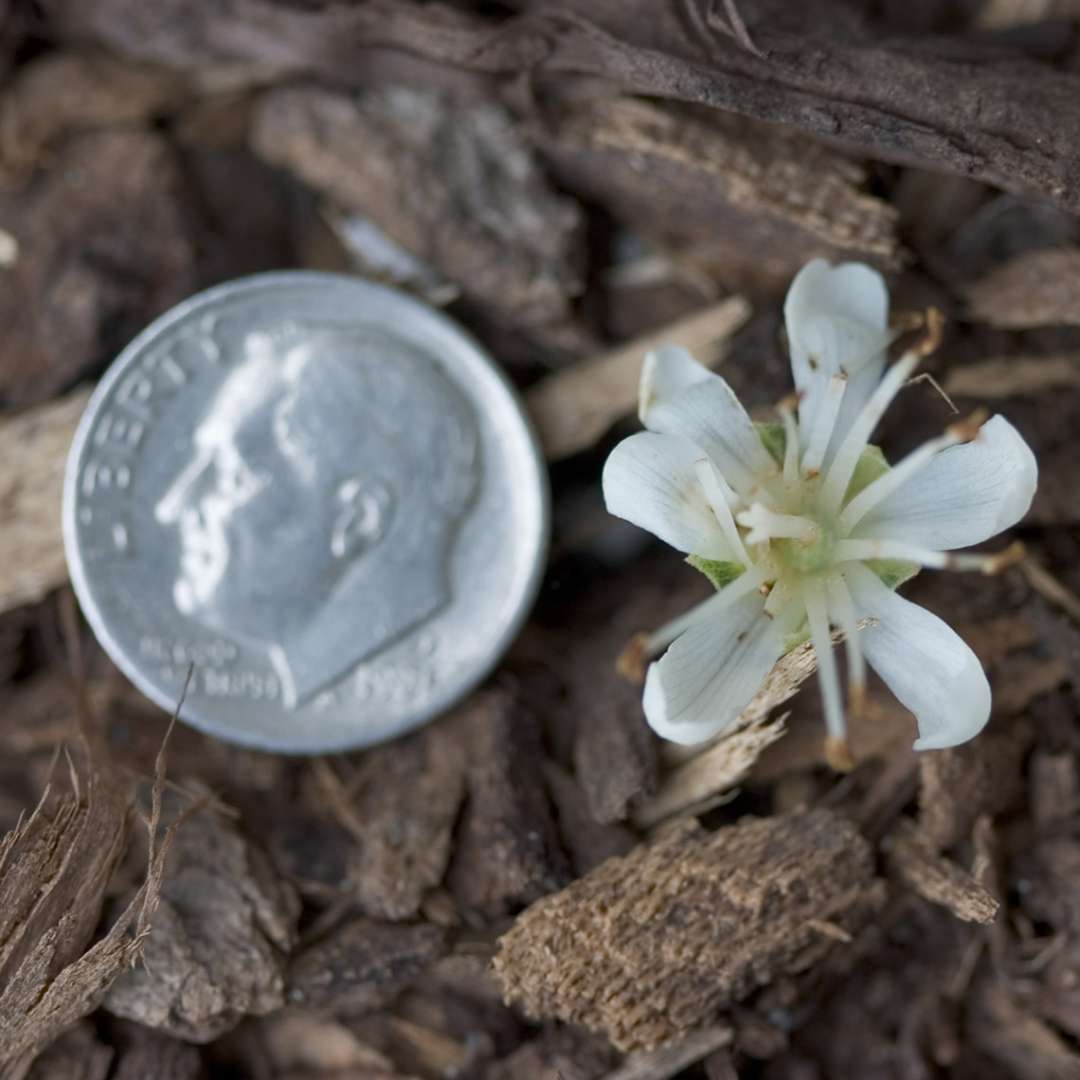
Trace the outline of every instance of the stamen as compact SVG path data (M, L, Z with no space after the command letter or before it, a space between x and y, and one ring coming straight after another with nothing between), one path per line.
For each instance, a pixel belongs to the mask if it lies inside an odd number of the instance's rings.
M907 353L888 370L879 385L858 415L840 446L827 472L822 493L823 504L830 514L838 512L860 457L867 446L870 437L886 409L919 362L920 355L913 351Z
M756 590L764 581L764 575L758 568L749 568L717 593L648 636L641 652L650 659L660 654L679 636L694 625L713 617L721 611Z
M843 633L848 671L848 711L852 716L859 717L864 713L866 694L866 666L859 639L857 618L849 587L841 574L834 574L827 580L826 587L827 602L830 614Z
M784 426L785 436L785 452L783 468L783 480L786 486L793 485L798 479L798 465L799 439L798 428L794 413L798 400L797 395L791 395L779 404L778 411Z
M849 539L836 542L834 557L836 563L871 560L892 559L914 563L924 567L943 569L948 563L950 556L944 552L927 549L900 541L892 541L885 539Z
M883 559L893 559L913 563L930 568L980 572L988 576L993 576L1024 559L1024 546L1018 541L1002 551L990 554L958 554L927 549L901 541L893 541L886 539L849 539L837 542L835 549L835 559L837 563Z
M840 373L831 377L811 429L808 445L802 461L802 472L808 476L816 476L820 471L828 447L834 431L848 381L846 373Z
M738 560L748 566L751 562L731 512L731 503L738 503L738 498L709 459L703 458L695 461L695 469L707 500L715 515L723 533Z
M827 734L824 745L824 754L827 764L835 771L841 773L851 772L856 765L848 742L845 736L835 737Z
M830 634L828 611L824 588L820 581L814 580L807 583L804 589L804 596L811 638L817 659L819 679L821 686L827 732L832 739L843 740L845 733L845 721L838 672Z
M818 525L810 519L802 516L778 513L768 509L760 503L756 502L747 510L743 511L736 516L736 521L742 526L751 530L746 539L749 544L765 543L774 538L788 538L811 542L819 538L820 532Z
M765 602L764 609L766 616L775 617L785 610L797 599L793 589L781 577L773 585Z
M926 465L941 451L955 445L972 441L989 414L981 408L964 420L949 426L943 435L927 442L913 451L888 471L871 483L852 499L842 512L838 522L837 531L842 535L847 535L870 511Z

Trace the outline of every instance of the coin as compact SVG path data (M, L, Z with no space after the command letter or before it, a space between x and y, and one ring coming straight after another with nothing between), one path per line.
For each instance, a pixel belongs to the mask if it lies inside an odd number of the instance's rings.
M73 586L92 629L116 665L152 700L171 712L193 665L181 719L221 738L273 751L312 753L364 746L396 736L429 720L466 694L492 669L518 630L536 594L546 550L549 512L546 474L534 434L510 385L481 347L446 317L404 293L351 277L317 272L280 272L236 280L197 295L160 317L120 354L94 393L78 428L66 468L63 514L65 545Z

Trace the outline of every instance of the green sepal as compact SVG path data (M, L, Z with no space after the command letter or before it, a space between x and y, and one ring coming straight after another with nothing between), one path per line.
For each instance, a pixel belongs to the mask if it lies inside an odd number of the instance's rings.
M854 471L845 496L845 503L850 500L875 480L889 471L890 467L881 449L875 445L868 445L860 456Z
M879 477L888 471L890 467L880 447L869 444L860 456L848 487L844 502L848 501ZM774 422L759 422L754 425L761 442L777 464L782 467L786 448L786 432L782 423Z
M879 577L889 590L894 590L912 578L919 572L920 568L917 564L895 559L866 560L864 565Z
M782 645L783 649L783 655L786 655L801 645L810 640L810 632L808 619L804 619L799 627L784 637Z
M771 456L779 466L783 465L786 446L786 434L783 424L778 422L760 422L753 424L762 443Z
M715 560L692 554L685 559L687 563L704 574L718 591L723 588L742 574L746 568L740 563L731 561Z

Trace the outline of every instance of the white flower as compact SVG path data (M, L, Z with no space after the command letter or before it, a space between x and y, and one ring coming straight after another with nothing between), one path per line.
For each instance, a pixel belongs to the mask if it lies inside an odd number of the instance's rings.
M910 378L924 350L910 351L886 370L888 295L880 274L865 265L814 261L799 271L787 295L785 313L798 406L780 405L781 425L754 425L725 381L676 347L663 348L646 356L640 390L640 417L647 429L617 445L604 467L603 486L607 508L681 550L719 586L715 596L647 639L647 656L665 655L648 667L643 706L650 725L664 738L687 744L707 740L737 719L778 659L808 636L816 650L832 761L845 761L845 714L829 627L845 634L851 707L858 710L865 695L865 663L869 663L918 721L917 750L954 746L978 734L990 715L990 689L975 654L941 619L895 594L894 587L922 567L993 570L1001 564L992 557L945 553L981 542L1016 523L1029 508L1038 478L1034 454L1005 418L958 423L890 468L869 439L889 403Z

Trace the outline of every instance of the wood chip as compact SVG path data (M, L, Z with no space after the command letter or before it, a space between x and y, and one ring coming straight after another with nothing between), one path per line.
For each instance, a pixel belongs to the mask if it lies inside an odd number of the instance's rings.
M438 928L424 924L408 926L376 923L361 919L347 922L295 955L289 967L287 997L291 1004L342 1017L356 1017L372 1012L389 1003L415 978L445 951L445 934Z
M70 388L114 355L155 316L191 294L199 285L200 230L194 195L176 150L166 138L150 131L115 129L77 134L62 143L48 169L37 171L25 188L0 192L0 228L14 239L21 254L4 274L0 298L0 404L10 407L34 405Z
M1080 773L1075 755L1071 752L1055 752L1040 746L1032 755L1029 764L1029 786L1032 817L1037 827L1043 828L1072 819L1080 809Z
M18 69L18 75L0 97L0 166L8 175L8 183L37 164L45 148L67 133L92 128L134 125L179 105L186 95L184 78L161 67L131 64L108 56L52 52L39 57Z
M105 1080L113 1074L115 1051L97 1039L91 1023L83 1021L66 1031L41 1054L36 1058L26 1074L26 1080ZM0 1070L0 1075L6 1080L21 1080L17 1070Z
M1051 248L1027 253L998 268L969 288L967 298L973 317L997 327L1018 328L1065 324L1080 325L1080 248Z
M61 530L61 493L66 455L78 421L90 396L87 390L79 390L67 396L0 422L0 460L5 463L4 475L0 479L0 508L5 526L0 531L0 612L37 601L66 580L67 574Z
M581 292L581 212L575 201L554 191L535 162L533 152L507 111L495 101L466 99L413 86L390 85L353 95L311 85L271 89L258 101L253 122L252 146L266 161L289 170L345 211L363 214L396 244L433 267L455 284L472 303L521 325L553 323L567 316L571 297Z
M666 1080L711 1054L731 1044L733 1040L733 1028L727 1024L719 1024L694 1032L677 1041L652 1050L637 1051L628 1056L621 1066L606 1075L605 1080Z
M685 348L705 364L715 365L721 357L724 344L746 323L751 313L749 302L737 295L672 323L611 351L550 375L531 387L526 397L526 404L536 426L546 458L553 461L567 457L590 446L609 430L615 421L636 410L642 362L647 351L669 343Z
M148 827L152 842L146 879L103 936L92 942L110 877L124 851L131 798L130 785L117 777L99 752L79 749L79 763L70 768L70 791L58 795L51 784L30 816L0 840L0 1011L0 1076L7 1067L14 1076L21 1075L28 1061L62 1031L97 1008L114 980L140 957L148 924L156 909L173 829L159 839L157 807L164 787L164 756L160 754Z
M937 853L933 845L918 829L910 819L900 818L885 844L889 866L902 882L925 899L947 909L962 921L989 924L995 920L1000 904L985 887L958 865Z
M489 1066L484 1074L485 1080L595 1080L606 1077L617 1056L606 1040L574 1027L559 1025L545 1025L538 1037L523 1044L515 1051Z
M604 205L635 231L675 246L687 259L712 270L720 280L738 280L744 289L781 289L810 257L860 258L895 267L902 257L896 233L897 211L886 202L861 190L865 174L855 162L796 132L715 111L693 110L676 104L632 98L595 95L565 102L552 123L541 128L540 145L567 187Z
M1021 799L1023 790L1023 759L1033 737L1029 724L1015 721L984 732L976 739L963 746L918 755L919 785L919 829L937 849L946 849L968 838L977 818L983 814L995 815L1009 809Z
M759 718L729 735L723 737L664 776L655 795L643 802L634 812L633 821L639 828L647 829L674 815L698 812L715 804L715 800L740 783L748 774L763 751L783 736L786 729L786 716L773 719Z
M389 55L409 58L408 73L467 81L475 92L496 93L493 75L521 89L517 77L527 70L531 84L599 96L610 87L644 97L679 99L797 129L844 145L860 159L873 157L971 177L1015 191L1030 191L1074 210L1079 205L1074 73L973 38L938 35L929 49L925 37L901 34L851 10L820 3L784 7L782 20L765 9L751 27L759 58L716 26L716 0L692 0L662 7L649 0L599 5L582 0L558 0L500 19L445 4L435 16L429 4L397 0L314 9L264 0L234 0L227 9L183 7L184 17L139 22L142 0L46 0L44 9L61 34L102 44L112 52L210 72L224 65L316 71L324 78L360 83Z
M504 915L562 886L569 877L569 866L558 837L546 791L539 726L509 691L500 689L473 696L448 723L455 725L455 738L469 749L467 800L458 828L447 883L463 914L481 923Z
M119 1057L109 1080L146 1080L151 1077L155 1080L200 1080L204 1075L203 1064L198 1050L194 1046L137 1025L118 1025L114 1032L121 1046Z
M301 1009L286 1008L254 1022L252 1034L264 1051L276 1073L304 1070L320 1073L338 1070L356 1070L367 1069L393 1072L393 1064L385 1055L364 1043L345 1024Z
M178 834L162 890L161 903L145 943L145 963L122 975L111 987L104 1004L109 1012L193 1042L206 1042L229 1030L247 1015L262 1015L284 1004L284 959L295 939L300 904L290 885L277 877L264 854L246 840L234 823L206 808L190 818ZM180 800L170 795L171 814L178 813Z
M973 1017L969 1027L970 1038L981 1051L1001 1064L1015 1080L1080 1080L1080 1054L1052 1028L1027 1010L1016 998L1005 981L994 977L985 977L970 998Z
M800 814L747 820L709 834L692 822L684 822L623 857L611 859L564 890L531 906L502 938L494 966L508 999L518 1003L531 1016L580 1023L607 1036L619 1049L654 1048L711 1021L716 1011L783 973L801 970L821 957L836 943L807 924L810 919L823 919L853 933L883 902L882 883L874 877L871 848L848 821L822 809Z
M985 0L977 16L978 24L985 27L998 29L1019 25L1036 23L1055 18L1080 18L1080 0Z
M1041 356L996 357L977 363L950 368L944 383L944 391L951 396L966 396L983 399L1002 399L1015 396L1032 396L1047 390L1080 387L1080 353L1060 353Z
M348 887L362 913L376 919L395 921L416 917L426 893L442 881L450 857L451 837L466 790L466 744L452 724L440 724L374 749L361 756L347 777L347 787L338 797L346 801L348 816L341 820L351 831L355 842L349 857Z

